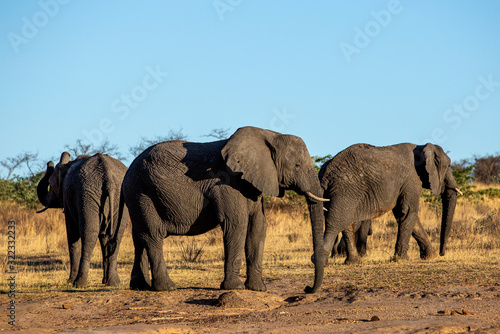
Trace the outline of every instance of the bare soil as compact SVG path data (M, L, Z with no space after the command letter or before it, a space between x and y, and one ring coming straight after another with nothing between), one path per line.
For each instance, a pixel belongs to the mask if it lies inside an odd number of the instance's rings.
M6 294L2 294L1 302L0 331L30 333L83 333L87 332L108 333L254 333L469 333L500 333L500 284L491 281L484 285L459 286L453 285L428 288L405 289L376 288L362 289L346 286L338 289L338 282L332 277L325 279L324 287L319 293L307 294L302 292L309 280L294 277L266 281L268 292L238 291L224 291L208 288L181 288L172 292L145 292L120 289L69 290L16 294L16 326L10 326L5 312L9 301Z

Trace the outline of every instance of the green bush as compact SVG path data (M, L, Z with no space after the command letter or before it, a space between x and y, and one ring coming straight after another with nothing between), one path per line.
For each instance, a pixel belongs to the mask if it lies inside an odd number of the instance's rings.
M43 176L45 172L41 172L31 177L21 177L16 175L11 179L0 179L0 200L3 201L11 200L20 204L24 206L29 209L33 209L37 208L40 204L37 195L36 191L36 187L38 183Z

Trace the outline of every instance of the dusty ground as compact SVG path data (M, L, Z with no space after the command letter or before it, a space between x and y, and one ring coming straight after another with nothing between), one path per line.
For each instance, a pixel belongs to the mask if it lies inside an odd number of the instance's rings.
M302 290L308 282L289 278L267 281L268 292L263 293L248 291L227 292L216 289L179 289L173 292L141 292L124 289L99 289L91 291L74 290L17 294L16 299L16 327L7 324L6 310L8 299L6 295L2 295L1 303L0 330L4 332L18 331L24 333L82 333L86 332L111 333L246 333L250 332L273 333L459 333L467 332L500 333L500 284L492 283L485 286L444 286L426 289L371 289L360 291L355 288L331 289L334 279L327 279L321 292L311 295L303 294Z

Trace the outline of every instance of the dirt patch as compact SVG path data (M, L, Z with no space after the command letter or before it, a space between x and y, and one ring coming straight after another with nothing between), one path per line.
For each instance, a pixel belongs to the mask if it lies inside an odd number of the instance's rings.
M293 287L296 282L282 280L266 282L269 292L237 291L223 291L212 289L181 289L171 292L142 292L126 290L78 291L19 294L16 298L16 327L8 326L6 316L0 316L0 330L28 333L85 333L89 332L106 333L244 333L253 332L276 333L409 333L464 333L469 332L500 333L500 286L496 284L485 286L453 286L428 289L405 290L371 289L367 291L352 289L337 291L326 289L311 295L302 293ZM2 298L1 308L5 310L7 306L7 298Z

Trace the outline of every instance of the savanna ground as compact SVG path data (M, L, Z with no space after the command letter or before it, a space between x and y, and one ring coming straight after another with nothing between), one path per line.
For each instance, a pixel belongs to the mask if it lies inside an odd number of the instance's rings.
M264 264L264 277L268 292L238 291L227 292L217 289L223 277L223 250L221 231L215 230L199 237L170 237L164 242L165 257L170 274L179 289L173 292L143 292L127 290L134 253L129 227L120 249L119 272L122 283L119 288L104 287L100 282L102 277L100 247L95 248L88 289L77 289L66 283L69 272L67 245L62 210L52 209L38 215L11 202L0 202L0 262L2 269L0 288L0 331L30 333L75 332L158 333L236 333L257 332L274 333L333 332L356 333L458 333L467 332L500 333L500 197L484 195L482 199L459 198L449 247L446 256L424 261L420 260L416 242L412 240L410 246L410 261L402 261L392 257L398 228L392 215L386 215L373 222L373 235L369 238L367 255L359 265L343 265L343 258L330 259L321 291L307 296L303 291L305 286L312 284L314 269L310 260L312 249L311 233L306 209L301 199L292 196L284 199L270 199L265 203L268 226ZM421 199L420 217L436 248L439 244L440 207L435 203ZM10 218L16 221L15 295L11 292L9 267L7 226ZM15 326L10 325L11 317L11 301L15 302ZM244 281L245 269L243 264L241 274Z

